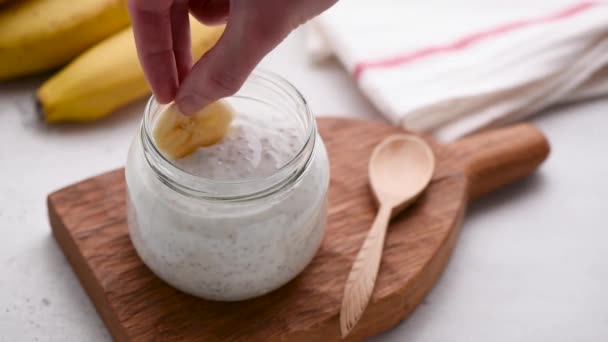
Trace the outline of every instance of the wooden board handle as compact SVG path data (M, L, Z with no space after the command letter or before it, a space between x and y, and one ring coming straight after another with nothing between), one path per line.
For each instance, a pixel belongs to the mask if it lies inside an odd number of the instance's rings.
M536 128L528 124L519 124L503 128L487 131L466 137L449 145L450 152L464 170L469 180L468 195L471 200L495 190L500 187L532 173L547 157L550 151L549 143L543 134Z

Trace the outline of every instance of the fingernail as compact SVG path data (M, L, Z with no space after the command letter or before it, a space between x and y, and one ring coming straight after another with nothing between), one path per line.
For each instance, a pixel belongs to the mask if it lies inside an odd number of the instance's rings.
M187 115L191 115L201 108L201 104L200 103L196 98L197 97L190 95L188 95L178 99L176 100L179 109L183 114Z

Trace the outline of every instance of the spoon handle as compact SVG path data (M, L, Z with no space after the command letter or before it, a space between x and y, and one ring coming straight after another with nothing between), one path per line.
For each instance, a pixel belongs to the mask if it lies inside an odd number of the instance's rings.
M344 293L340 317L340 324L342 337L346 337L354 327L361 317L371 297L376 280L380 264L388 224L390 220L391 210L389 206L382 205L380 208L363 244L356 257L346 283Z

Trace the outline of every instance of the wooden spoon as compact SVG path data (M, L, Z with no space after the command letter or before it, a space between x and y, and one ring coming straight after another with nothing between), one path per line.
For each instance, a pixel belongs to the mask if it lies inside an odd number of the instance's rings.
M435 159L432 150L424 140L415 136L406 134L392 136L385 139L374 149L369 164L369 176L372 189L379 206L379 211L356 258L347 280L345 288L340 317L340 324L342 337L346 337L361 317L371 297L379 268L385 240L386 231L391 217L406 209L423 191L428 185L432 177L435 167Z

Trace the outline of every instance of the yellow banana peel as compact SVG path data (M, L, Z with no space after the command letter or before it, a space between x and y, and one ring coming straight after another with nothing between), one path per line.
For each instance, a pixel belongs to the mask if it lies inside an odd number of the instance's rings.
M0 81L51 69L63 65L88 48L107 37L129 26L129 18L125 0L79 0L75 1L59 0L20 0L13 3L7 3L0 12Z
M128 28L105 40L88 50L41 86L38 91L37 96L43 115L47 122L59 122L74 121L79 122L95 120L106 116L121 107L133 101L149 95L150 91L138 60L132 29ZM224 26L206 26L191 18L192 53L195 58L199 58L215 44L223 32Z

